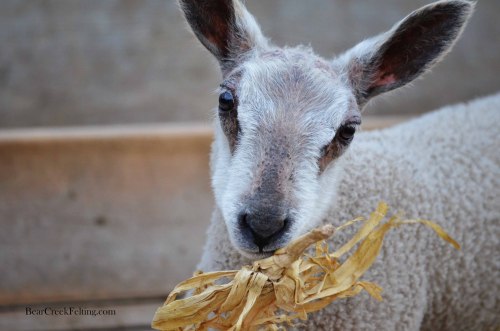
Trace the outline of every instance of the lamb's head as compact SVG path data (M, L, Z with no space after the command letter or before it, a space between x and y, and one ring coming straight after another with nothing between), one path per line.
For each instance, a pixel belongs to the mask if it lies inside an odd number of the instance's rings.
M223 216L232 244L245 255L254 258L268 255L308 229L317 225L325 215L335 192L335 181L342 170L337 161L348 147L361 120L361 109L369 99L379 94L407 84L433 65L448 50L459 35L472 10L472 3L464 0L442 1L426 6L408 16L387 32L363 42L344 54L332 60L321 59L306 47L278 48L271 45L262 34L254 19L238 0L181 0L181 6L191 27L201 42L219 61L223 75L217 112L217 122L212 157L212 181L217 205Z

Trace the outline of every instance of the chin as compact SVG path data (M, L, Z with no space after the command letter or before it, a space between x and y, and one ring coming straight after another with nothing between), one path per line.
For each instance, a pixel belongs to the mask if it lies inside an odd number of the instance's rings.
M274 254L275 250L271 251L265 251L261 252L257 251L252 251L240 248L237 248L238 251L245 257L254 261L254 260L258 260L266 258L271 256Z

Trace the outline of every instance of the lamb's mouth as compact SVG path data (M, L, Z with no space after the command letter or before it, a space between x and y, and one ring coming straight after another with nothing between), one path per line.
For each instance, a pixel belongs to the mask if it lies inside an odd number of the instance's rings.
M242 226L238 226L235 234L237 239L235 245L242 254L246 256L264 258L274 254L275 251L287 245L292 238L291 222L287 222L281 230L271 235L272 236L263 237L253 231L248 227Z
M277 250L287 245L291 239L291 235L288 233L279 235L275 240L270 242L266 245L259 245L259 240L253 241L249 241L243 236L237 246L238 250L245 256L252 259L260 259L268 257L274 254L276 250Z

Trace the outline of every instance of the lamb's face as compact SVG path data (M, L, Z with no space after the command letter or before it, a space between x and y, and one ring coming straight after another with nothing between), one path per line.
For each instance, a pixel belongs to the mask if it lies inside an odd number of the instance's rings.
M232 242L245 256L256 257L269 254L317 223L323 216L334 192L337 169L335 162L349 144L360 121L359 108L375 96L409 83L437 62L451 47L460 34L473 8L473 3L466 0L439 1L423 7L409 15L386 32L362 42L336 59L326 62L305 49L276 49L270 45L253 17L239 0L179 0L186 18L199 40L218 60L225 80L221 87L219 118L212 157L213 181L217 205L222 212Z
M215 146L212 162L213 172L213 184L217 204L222 213L233 245L245 255L254 258L270 254L307 230L317 225L324 215L335 189L334 181L336 176L335 161L348 146L360 121L360 114L351 90L329 63L302 49L277 49L257 55L234 70L221 85Z

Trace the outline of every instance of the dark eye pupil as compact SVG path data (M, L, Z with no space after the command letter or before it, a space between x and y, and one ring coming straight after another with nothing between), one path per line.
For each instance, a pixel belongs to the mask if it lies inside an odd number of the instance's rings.
M348 140L352 139L355 132L355 129L356 128L347 126L342 128L341 129L339 133L340 137L344 140Z
M232 93L228 91L224 91L226 92L221 93L219 97L219 109L223 111L229 111L233 109L234 107L234 99Z

